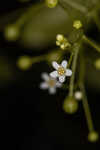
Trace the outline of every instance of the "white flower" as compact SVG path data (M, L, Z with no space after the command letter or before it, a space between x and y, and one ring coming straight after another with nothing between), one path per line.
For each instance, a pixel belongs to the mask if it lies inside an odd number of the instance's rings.
M55 78L50 77L47 73L42 73L42 77L44 80L45 81L40 84L40 88L46 90L44 89L48 89L50 94L55 94L56 92L56 88L60 88L62 85L62 84L58 82Z
M60 66L57 62L53 61L52 64L52 66L57 70L52 72L51 71L50 76L53 78L57 78L58 77L60 82L63 83L65 80L66 75L67 76L71 76L72 75L72 71L69 69L67 69L67 61L65 60L63 60Z

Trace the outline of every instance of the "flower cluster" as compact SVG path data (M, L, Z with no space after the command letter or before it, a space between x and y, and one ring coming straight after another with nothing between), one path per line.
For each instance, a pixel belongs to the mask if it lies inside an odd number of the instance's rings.
M71 76L68 88L68 94L65 98L63 102L63 109L66 113L70 114L74 114L78 109L78 101L82 102L88 126L89 132L88 137L88 141L92 142L96 142L99 138L98 132L95 131L90 110L89 107L84 83L86 67L85 66L85 57L84 53L85 53L84 49L80 50L80 47L82 47L84 42L88 44L92 47L98 52L100 53L100 46L90 39L84 34L87 33L83 31L83 26L82 22L87 23L89 23L91 19L92 18L100 31L100 22L96 11L100 9L99 4L100 6L100 2L96 4L95 10L91 9L91 14L87 9L83 9L86 7L81 6L81 2L78 6L76 3L71 2L69 3L70 0L44 0L46 6L46 10L56 8L59 10L59 6L60 7L66 11L68 18L71 17L70 19L67 19L67 21L70 20L70 21L77 17L77 10L85 14L82 20L82 14L80 17L81 20L76 20L72 23L74 24L69 27L72 27L70 34L66 32L65 35L68 35L68 38L61 34L57 34L55 44L59 47L60 51L58 51L58 49L51 52L50 53L39 56L33 57L27 56L23 56L19 57L18 62L16 63L18 67L19 68L24 71L25 71L31 68L33 64L43 61L50 63L52 62L52 65L55 70L50 73L42 73L41 77L44 81L40 84L40 89L46 90L47 89L48 90L50 94L55 94L57 88L62 88L65 86L65 90L68 87L63 83L66 81L66 77L70 77ZM6 40L14 42L24 38L25 37L21 38L22 29L23 25L29 21L29 17L31 18L33 15L33 5L32 8L28 9L28 13L26 13L19 18L14 24L8 24L4 29L4 36ZM69 54L70 52L70 58L68 62L65 60L62 61L61 64L58 64L57 61L62 59L63 56L67 55L67 49L70 49ZM100 58L97 58L93 64L97 70L100 70ZM77 67L77 62L79 62L78 77L79 79L75 78ZM43 9L41 9L41 8L37 7L37 12ZM75 9L71 13L71 9L67 9L69 8L67 7ZM72 70L68 68L71 65ZM87 18L87 22L83 19ZM28 40L29 38L29 33L28 35ZM46 37L44 36L39 36L42 37ZM68 22L68 26L70 25ZM46 32L47 34L47 30L46 28ZM23 35L27 35L27 34L23 34ZM25 38L26 42L27 38ZM37 34L36 37L38 37ZM44 5L43 8L44 10ZM83 8L82 10L80 9ZM56 11L59 12L61 11ZM49 12L48 15L49 17ZM70 14L72 13L73 15ZM44 32L44 27L43 30ZM61 29L60 32L62 31ZM41 39L40 42L41 44Z
M55 71L51 72L50 75L51 77L56 78L58 77L59 78L59 82L63 83L65 80L66 75L67 76L71 76L72 75L72 71L69 69L67 69L67 61L64 60L64 62L63 60L60 66L58 63L54 61L52 63L53 68L54 66Z
M60 34L59 34L56 36L56 45L59 46L62 50L66 50L65 49L70 47L71 45L65 36L64 38L64 35Z
M46 90L44 89L48 89L50 94L55 94L56 90L56 88L59 88L63 85L55 79L51 77L46 73L42 73L42 75L41 76L44 81L44 83L43 81L40 85L40 88Z
M56 88L61 87L63 82L65 81L65 77L67 76L71 76L72 75L72 71L69 69L67 69L67 61L65 60L63 60L60 66L57 62L53 61L52 63L52 67L53 66L55 70L56 68L56 70L52 72L48 75L47 73L43 73L42 76L42 77L45 81L44 82L40 84L40 88L43 89L49 89L49 93L52 94L54 94L56 92Z

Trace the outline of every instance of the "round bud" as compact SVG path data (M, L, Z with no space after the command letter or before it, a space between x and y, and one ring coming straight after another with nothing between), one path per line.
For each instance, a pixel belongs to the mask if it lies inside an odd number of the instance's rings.
M30 57L28 56L22 56L18 59L17 66L22 70L27 70L32 66L32 62Z
M60 47L62 50L65 50L66 46L65 48L65 44L61 44Z
M65 112L71 114L75 113L78 109L78 102L72 97L68 97L68 98L64 100L63 108Z
M76 100L81 100L82 98L82 92L80 91L76 91L74 95Z
M56 37L57 41L63 41L64 40L64 36L62 34L58 34Z
M56 7L56 6L58 2L58 0L45 0L46 4L49 8L53 8Z
M5 38L9 41L16 41L19 37L20 33L19 28L15 25L9 25L5 27L4 34Z
M74 20L73 27L76 29L80 29L82 26L82 24L80 20L76 20L75 22Z
M96 68L96 69L100 70L100 59L97 59L94 64Z
M95 131L93 131L89 133L88 136L88 141L91 142L96 142L99 138L99 136L97 132Z
M56 41L56 45L59 46L62 44L58 41Z

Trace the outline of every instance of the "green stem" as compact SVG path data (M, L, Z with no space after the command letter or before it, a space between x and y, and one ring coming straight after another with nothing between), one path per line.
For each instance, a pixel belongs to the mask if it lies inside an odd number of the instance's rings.
M70 12L71 8L69 7L68 6L64 1L60 0L59 1L58 0L59 4L64 11L65 9L65 13L66 11L68 15L72 17Z
M94 129L91 113L89 107L89 106L86 94L84 85L82 82L80 85L80 89L82 92L83 100L82 98L83 107L84 109L87 122L89 131L91 132L95 130Z
M26 20L30 18L36 13L41 9L39 8L43 8L44 5L41 3L41 5L38 5L35 9L34 5L33 5L26 10L22 16L20 16L20 17L16 22L15 24L19 26L23 26L21 25L25 24L26 21L28 21Z
M68 68L69 68L72 62L73 57L74 53L72 51L68 64Z
M83 98L82 99L83 106L86 118L89 131L92 132L90 131L94 131L94 126L93 125L92 118L89 106L87 98L85 89L84 85L85 71L85 64L83 56L84 55L81 51L80 61L81 59L80 66L80 70L79 85L80 89L82 93Z
M41 55L43 56L38 56L31 58L32 63L36 63L42 61L46 59L46 55Z
M73 97L71 96L73 96L74 84L75 74L77 62L78 55L79 49L80 46L78 45L76 45L74 51L75 49L74 53L74 56L72 66L72 75L70 80L69 91L69 96Z
M65 89L69 89L69 88L68 84L67 87L65 83L62 87L62 89L67 90ZM74 90L76 90L79 86L80 85L76 83L74 86Z
M100 52L100 48L95 42L91 40L87 37L84 35L83 38L84 41L90 45L99 52Z
M63 53L60 49L58 50L59 49L55 50L52 52L39 56L35 56L31 58L32 63L35 63L46 60L47 62L49 60L54 61L52 60L53 58L52 58L54 54L55 57L55 53L57 57L58 55L58 58L63 58L61 57L65 54L64 50ZM55 59L56 58L54 58L54 59Z
M59 0L59 3L61 7L67 11L69 10L67 10L69 6L70 8L74 9L72 8L77 9L75 10L82 12L80 13L85 13L86 14L87 13L87 9L83 6L71 0L70 1L66 1L66 2L62 0Z

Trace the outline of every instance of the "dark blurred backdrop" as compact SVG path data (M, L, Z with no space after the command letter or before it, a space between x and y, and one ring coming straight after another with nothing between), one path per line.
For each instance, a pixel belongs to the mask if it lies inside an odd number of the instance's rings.
M23 72L16 67L16 61L19 56L26 54L30 56L34 56L34 52L29 52L25 49L19 45L5 41L2 31L0 33L0 55L1 63L5 58L9 63L12 70L13 70L9 76L11 77L6 81L0 80L0 122L0 135L2 140L0 146L3 142L3 150L6 146L12 148L15 150L22 150L26 149L31 150L52 150L59 149L64 150L69 148L73 148L74 145L79 146L80 149L82 145L86 146L89 145L90 147L99 145L99 142L92 144L88 143L87 138L88 131L86 122L83 108L81 102L80 103L79 111L74 115L71 116L63 112L62 107L63 100L67 91L59 90L55 96L50 96L47 91L42 91L38 88L41 81L40 74L44 71L49 71L48 65L44 62L39 64L34 65L29 71ZM89 101L90 108L92 113L94 123L97 131L100 133L100 111L99 107L100 101L100 96L99 92L94 92L94 90L90 88L86 85L87 93ZM20 8L24 8L36 2L34 1L23 3L21 3L16 0L3 0L0 4L0 16L6 15L8 12L12 12ZM1 69L6 72L11 72L7 68Z

